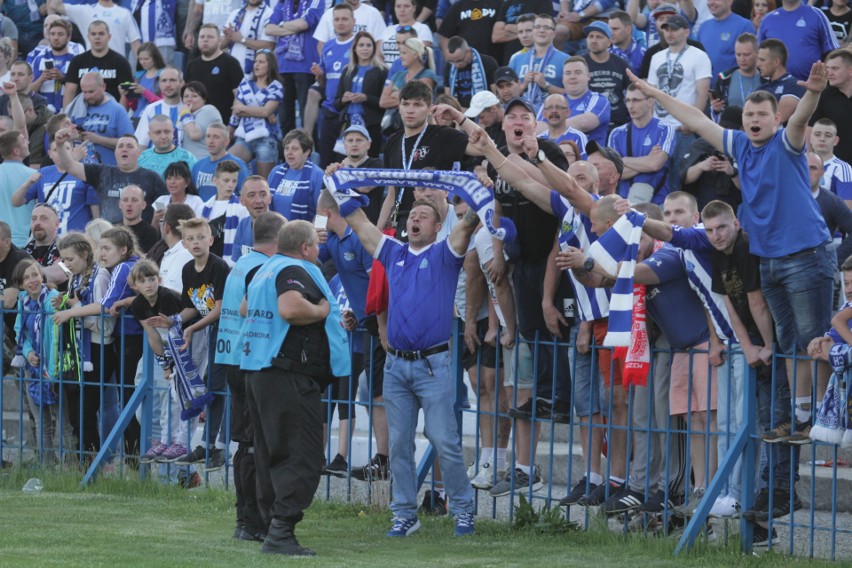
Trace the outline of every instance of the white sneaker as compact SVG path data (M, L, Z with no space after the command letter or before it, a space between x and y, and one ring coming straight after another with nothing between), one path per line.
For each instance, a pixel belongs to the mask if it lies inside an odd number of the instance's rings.
M479 471L471 481L472 486L478 489L485 490L489 490L495 483L494 470L490 461L485 463L481 464L481 469ZM499 481L505 473L505 471L499 471L498 469L496 479Z
M467 471L467 478L472 479L477 475L477 471L476 467L477 465L475 460L469 467Z
M717 498L709 514L710 517L723 518L729 518L738 517L740 513L740 505L737 500L729 496Z

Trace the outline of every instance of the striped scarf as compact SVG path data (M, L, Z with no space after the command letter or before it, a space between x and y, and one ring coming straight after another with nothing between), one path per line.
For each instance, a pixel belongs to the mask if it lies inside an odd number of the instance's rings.
M245 207L240 204L240 200L235 192L230 198L226 207L225 214L225 222L223 232L223 258L230 259L233 251L233 245L235 238L237 229L241 220L249 215ZM204 204L202 211L202 218L209 220L216 200L216 195Z
M181 408L181 420L186 421L200 415L206 405L213 401L213 394L209 392L192 359L192 350L184 343L182 326L179 317L173 316L173 323L167 334L166 355L157 361L164 367L172 367L174 374L173 384L177 393Z
M481 91L488 90L488 84L485 69L479 52L470 46L473 58L470 66L471 72L471 96ZM457 97L456 91L457 77L459 71L457 67L453 65L450 68L450 95Z
M234 135L249 142L270 136L270 132L266 125L266 120L262 118L244 116L239 118L239 122ZM263 90L257 88L256 81L246 78L240 82L237 90L236 97L238 101L248 106L255 107L263 107L267 101L267 97Z

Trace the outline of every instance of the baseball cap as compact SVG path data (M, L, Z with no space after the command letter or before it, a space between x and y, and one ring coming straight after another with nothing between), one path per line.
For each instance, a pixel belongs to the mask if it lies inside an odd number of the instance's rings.
M476 93L471 99L470 106L464 114L470 118L475 118L479 116L484 109L491 107L500 103L499 99L490 91L485 90Z
M598 31L605 34L610 40L612 37L612 33L611 29L606 22L600 21L595 21L590 24L584 27L583 30L584 34L587 35L593 31Z
M512 68L507 66L497 68L495 72L493 78L495 85L500 83L502 81L511 81L520 82L517 74Z
M365 126L357 124L353 124L344 130L343 134L344 138L348 133L356 132L360 134L364 137L369 141L372 142L371 137L368 131Z
M531 103L526 99L522 97L518 97L511 100L506 104L505 108L505 112L508 113L512 107L519 105L523 106L527 110L535 115L536 113L535 109Z
M673 15L678 13L678 8L674 4L666 3L659 6L651 12L651 16L655 19L660 15L669 14Z
M617 151L609 147L599 145L596 141L592 140L587 143L585 149L587 156L597 152L601 153L605 158L613 163L619 175L623 175L624 166L622 158Z
M661 29L689 29L689 24L687 20L683 15L676 14L669 17L669 19L665 23L660 26Z

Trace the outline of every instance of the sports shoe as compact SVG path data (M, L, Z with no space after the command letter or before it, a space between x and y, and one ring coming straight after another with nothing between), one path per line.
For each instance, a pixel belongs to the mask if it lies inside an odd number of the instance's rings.
M226 451L223 449L215 448L210 450L209 457L204 468L207 472L214 471L224 468L226 464Z
M348 468L347 460L341 454L336 454L335 458L323 468L322 473L324 475L329 475L340 478L344 478L347 476Z
M442 515L446 515L448 511L445 499L437 491L427 490L425 493L420 509L424 514L441 516Z
M691 498L684 504L675 508L672 513L679 517L684 518L691 517L697 508L704 496L705 492L705 487L696 487L693 491Z
M418 530L421 526L418 517L406 518L394 516L392 520L392 528L388 531L386 536L391 537L405 537L409 536Z
M613 495L620 491L625 484L623 483L618 483L608 480L608 481L597 486L592 492L578 500L578 504L585 507L598 506L602 505L608 497Z
M775 519L790 515L790 492L785 488L774 488L772 498L772 506L771 517ZM765 522L769 520L770 516L768 497L768 491L765 500L759 503L760 494L756 501L754 509L743 513L743 517L750 521ZM799 510L803 507L803 503L797 493L794 490L793 497L793 511ZM760 509L757 508L758 504L762 505Z
M168 447L167 445L158 440L140 459L140 463L151 463L157 460L157 458L165 452Z
M535 418L541 420L554 420L560 423L568 423L570 420L570 414L564 412L560 412L560 409L555 409L552 403L544 399L538 398L535 401ZM518 408L510 408L507 413L509 417L528 420L532 420L533 400L532 398Z
M666 500L664 490L659 490L639 507L639 511L645 513L663 513L666 509L671 512L678 505L683 501L677 496L670 495L668 500Z
M596 489L599 485L592 483L588 483L588 494L587 491L587 478L585 475L572 489L566 497L562 498L559 502L559 506L571 506L577 504L579 500Z
M255 531L251 529L243 528L238 538L241 540L246 541L263 542L266 538L267 534L262 531Z
M812 427L811 422L798 422L797 420L795 430L792 431L790 435L780 440L784 443L795 445L803 445L813 443L809 435Z
M489 490L495 483L495 473L490 462L481 464L481 469L471 481L471 485L475 488L483 490ZM496 480L498 481L505 476L505 470L501 471L496 471Z
M377 453L367 465L357 468L353 468L351 472L351 477L357 480L364 481L385 480L389 478L389 466L388 459L385 455L382 460Z
M206 457L206 448L200 445L191 452L187 454L182 458L177 460L176 464L183 465L187 465L202 462L204 462Z
M644 493L630 489L626 484L619 491L611 495L603 504L601 510L605 515L611 515L623 513L639 508L644 503Z
M753 529L753 537L752 546L756 548L763 548L768 547L770 543L774 546L780 544L780 540L774 527L771 532L771 539L770 536L770 531L766 528L756 524Z
M512 475L507 475L493 486L489 491L490 497L499 497L509 495L514 487L515 491L527 491L530 486L530 476L519 468L516 467ZM539 491L543 486L543 482L539 466L535 466L534 471L534 476L532 480L532 491ZM514 486L511 478L514 477Z
M761 439L765 442L770 444L779 443L791 434L791 423L787 422L788 423L781 424L770 430L765 431L761 436Z
M233 538L238 539L239 539L244 529L244 527L241 522L236 525L233 535Z
M717 498L709 513L709 517L722 518L734 518L739 516L741 508L739 502L734 498L730 496L726 496Z
M179 476L179 484L182 488L186 489L190 489L202 486L202 481L200 476L197 472L193 472L188 478L185 476Z
M184 445L177 443L172 443L159 457L157 461L168 463L176 462L187 455L187 449Z
M455 526L454 535L458 537L472 535L475 533L474 520L474 513L461 513L455 516Z

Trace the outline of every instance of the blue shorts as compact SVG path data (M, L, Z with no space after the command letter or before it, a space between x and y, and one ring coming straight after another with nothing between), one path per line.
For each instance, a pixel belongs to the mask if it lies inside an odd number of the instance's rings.
M270 163L277 163L279 159L278 141L274 138L270 137L265 137L249 142L241 138L236 139L235 145L240 145L248 149L257 162Z

